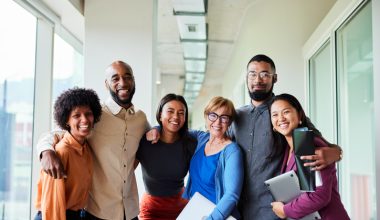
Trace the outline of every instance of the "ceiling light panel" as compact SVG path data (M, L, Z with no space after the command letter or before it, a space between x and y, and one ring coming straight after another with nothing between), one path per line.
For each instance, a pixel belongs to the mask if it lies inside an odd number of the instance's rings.
M185 66L185 81L184 96L191 108L191 105L199 94L205 76L207 57L207 26L206 22L207 4L207 0L173 0L173 13L176 18L179 30L181 44L183 45L183 49Z
M199 90L201 89L202 84L198 83L187 83L186 81L185 88L185 92L189 91L198 92L195 94L199 94Z
M206 68L206 60L185 60L185 70L191 72L205 72Z
M200 43L192 42L183 42L182 45L183 45L184 57L187 58L202 58L206 59L207 55L207 43L205 42Z
M200 73L186 73L186 82L193 83L202 83L204 79L204 74Z
M181 39L207 39L206 32L206 21L205 16L190 16L178 15L180 16L176 16L179 28L180 35Z
M173 0L173 7L176 12L205 12L205 9L204 0Z

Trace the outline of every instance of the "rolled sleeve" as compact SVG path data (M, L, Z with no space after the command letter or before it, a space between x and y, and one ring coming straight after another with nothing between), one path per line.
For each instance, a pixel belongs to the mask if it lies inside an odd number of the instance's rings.
M36 146L38 155L39 155L39 158L41 158L41 154L43 151L50 150L54 150L53 143L54 145L54 135L56 134L60 135L64 134L65 131L61 130L53 130L55 131L47 132L43 133L40 137L38 141Z

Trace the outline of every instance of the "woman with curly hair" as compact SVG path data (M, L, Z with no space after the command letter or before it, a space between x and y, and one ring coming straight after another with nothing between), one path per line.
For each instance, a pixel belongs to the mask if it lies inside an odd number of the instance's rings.
M101 106L97 95L92 89L74 88L63 92L57 99L54 105L54 118L58 126L66 131L63 138L55 147L56 152L63 164L64 169L67 173L67 177L63 179L56 179L41 170L38 185L36 208L39 210L34 220L61 220L68 219L72 220L83 219L85 216L85 209L89 192L92 182L92 158L89 145L86 139L90 134L95 123L99 121L101 114Z

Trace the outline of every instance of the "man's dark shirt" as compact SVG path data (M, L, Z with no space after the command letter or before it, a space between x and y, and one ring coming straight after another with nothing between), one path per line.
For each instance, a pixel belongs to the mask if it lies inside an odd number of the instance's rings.
M243 152L245 173L243 189L240 199L239 210L241 212L243 219L250 220L265 220L278 219L273 212L270 204L273 200L270 193L265 186L264 181L278 175L281 169L282 157L280 156L274 158L270 158L273 148L273 139L270 115L268 107L270 100L268 102L264 103L257 107L250 105L243 106L237 110L237 118L230 127L229 133L233 139L239 144Z

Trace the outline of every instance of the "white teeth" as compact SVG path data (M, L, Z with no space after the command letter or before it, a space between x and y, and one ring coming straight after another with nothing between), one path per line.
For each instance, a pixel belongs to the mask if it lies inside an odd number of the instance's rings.
M90 126L86 125L82 125L78 127L82 128L88 128Z
M169 123L175 125L179 125L179 122L175 121L169 121Z
M280 124L279 127L283 129L287 128L288 126L288 124L286 123L282 124Z

